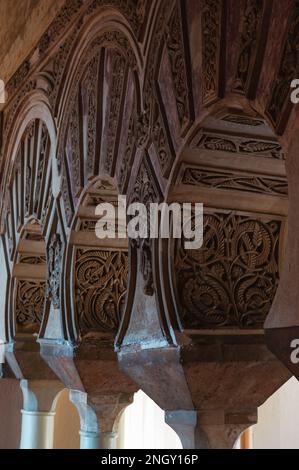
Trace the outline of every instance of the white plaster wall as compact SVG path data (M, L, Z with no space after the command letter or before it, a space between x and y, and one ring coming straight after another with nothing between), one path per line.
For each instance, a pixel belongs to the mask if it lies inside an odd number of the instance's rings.
M292 378L285 384L260 407L258 411L258 424L252 427L252 445L254 449L261 449L265 448L272 449L299 449L299 434L298 430L299 422L299 382L294 378Z
M299 383L294 377L285 384L258 409L258 424L251 428L251 441L253 449L281 449L285 448L294 449L299 449L299 434L298 430L299 422ZM153 448L160 449L166 448L175 449L181 448L181 444L179 439L175 432L164 422L164 412L149 398L143 392L139 391L135 396L134 403L126 409L121 419L120 424L119 433L120 437L118 445L121 448L136 449L149 449Z
M164 421L164 412L148 397L141 391L135 394L133 404L128 407L123 414L120 423L119 432L120 438L118 443L118 447L128 449L181 449L182 447L180 440L177 435Z

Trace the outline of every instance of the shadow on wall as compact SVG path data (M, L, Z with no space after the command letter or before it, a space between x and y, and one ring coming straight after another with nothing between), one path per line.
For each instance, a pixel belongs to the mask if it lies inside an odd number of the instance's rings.
M1 418L0 435L0 449L14 449L19 448L20 439L21 421L22 395L18 380L8 379L1 379L0 390L0 414Z
M180 440L176 433L164 422L164 411L152 400L144 392L140 391L134 395L134 402L124 412L120 420L119 431L120 438L118 443L120 448L131 449L181 449L182 447Z
M0 449L18 449L20 442L21 420L22 394L18 380L10 379L1 379L0 388L0 414L1 418L0 435ZM57 404L55 420L54 441L54 448L61 449L74 449L79 448L79 431L80 427L78 414L76 409L68 398L68 390L65 389L61 394L58 400Z
M80 426L79 416L77 411L75 407L69 400L69 392L66 388L60 395L57 403L55 420L54 437L54 449L80 449L80 438L79 434Z
M299 436L298 432L299 412L299 404L298 400L299 386L299 382L293 377L287 382L262 405L258 411L258 424L252 427L253 445L253 449L299 449Z

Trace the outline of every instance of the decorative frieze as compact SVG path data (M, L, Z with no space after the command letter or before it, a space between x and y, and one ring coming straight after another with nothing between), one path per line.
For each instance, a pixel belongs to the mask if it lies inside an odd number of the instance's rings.
M220 170L208 168L197 167L188 167L184 168L181 180L182 184L191 185L203 188L223 189L233 191L241 191L272 195L276 195L282 197L287 197L288 191L288 186L286 178L272 177L266 175L243 173L236 171L235 172L224 170Z
M195 138L192 143L193 148L203 149L207 150L241 154L271 158L283 160L285 158L281 146L276 142L252 138L246 138L238 136L234 136L223 134L213 133L206 131L201 131Z

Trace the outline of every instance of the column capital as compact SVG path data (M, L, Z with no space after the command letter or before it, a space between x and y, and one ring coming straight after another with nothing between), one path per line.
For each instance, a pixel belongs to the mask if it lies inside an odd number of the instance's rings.
M57 380L29 380L23 379L20 381L20 385L23 395L23 409L27 412L43 412L47 413L54 412L55 410L57 399L59 394L64 388L63 384Z
M75 390L70 390L70 400L76 407L78 411L80 419L80 424L81 448L116 448L117 431L120 414L128 405L132 403L133 398L133 394L120 393L108 395L95 394L91 395L81 391Z
M54 425L55 410L58 396L63 389L63 384L57 380L31 380L21 379L20 385L23 395L22 423L20 449L50 449L53 447Z

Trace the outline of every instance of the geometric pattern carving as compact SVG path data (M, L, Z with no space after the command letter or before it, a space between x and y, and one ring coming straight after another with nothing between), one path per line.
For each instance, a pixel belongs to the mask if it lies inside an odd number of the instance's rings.
M182 176L182 184L193 185L204 188L209 188L233 190L275 195L282 196L287 196L288 192L288 185L286 179L277 177L264 176L251 174L244 174L237 172L232 172L224 170L213 170L205 168L195 167L186 167Z
M87 331L117 331L122 315L124 306L127 287L128 267L128 254L122 251L106 251L99 249L77 249L76 253L75 276L75 298L78 321L80 330L82 334Z
M17 290L15 304L17 329L24 328L28 329L28 327L40 326L42 320L43 314L45 295L45 281L35 280L36 281L23 280L19 280L17 286Z
M184 244L177 244L175 254L175 264L176 288L179 298L182 320L185 328L210 328L224 326L258 328L262 326L271 306L278 284L279 239L281 224L279 220L264 220L255 216L239 215L234 212L224 213L216 211L212 214L206 213L204 217L204 227L203 246L197 250L185 250Z
M192 147L195 148L233 153L243 154L273 158L278 159L284 159L284 155L281 146L275 142L234 136L229 136L211 133L201 132L192 144Z

